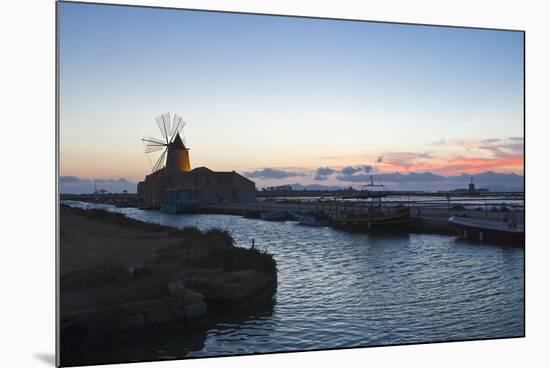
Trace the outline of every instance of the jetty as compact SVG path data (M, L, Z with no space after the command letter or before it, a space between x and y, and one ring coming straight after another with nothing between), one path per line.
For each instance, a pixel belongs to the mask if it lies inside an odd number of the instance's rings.
M402 206L410 209L411 219L406 229L411 232L418 232L455 233L455 229L449 224L448 219L453 216L494 221L498 221L502 218L504 213L512 209L516 210L519 223L524 223L523 202L524 204L524 192L490 192L473 194L460 192L417 192L393 191L386 194L384 200L384 206ZM309 190L297 191L288 190L284 191L256 191L257 200L246 203L232 203L204 204L193 210L198 213L224 214L255 217L261 213L321 213L331 216L345 214L359 215L368 213L369 204L365 194L360 191L313 191ZM110 204L120 207L139 207L139 202L136 194L125 193L123 194L63 194L60 199L96 203Z

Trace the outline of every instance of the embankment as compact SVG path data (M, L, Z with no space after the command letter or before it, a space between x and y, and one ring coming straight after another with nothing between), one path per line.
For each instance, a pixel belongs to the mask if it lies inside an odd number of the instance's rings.
M230 233L220 229L201 231L196 228L177 229L130 219L122 215L100 210L85 210L62 206L60 212L60 300L61 348L66 356L77 353L94 344L100 344L173 329L192 329L217 313L231 313L272 298L277 282L276 262L270 254L258 250L236 247Z

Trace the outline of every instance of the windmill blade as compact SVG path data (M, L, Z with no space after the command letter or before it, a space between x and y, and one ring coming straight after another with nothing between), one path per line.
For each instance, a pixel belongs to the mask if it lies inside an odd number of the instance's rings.
M169 134L171 130L170 123L170 113L166 113L156 118L156 121L159 128L163 137L168 145L170 136Z
M176 134L180 133L183 128L186 124L186 121L182 118L176 114L174 114L174 117L170 134L170 142L172 142L176 135Z
M150 145L152 146L146 145L144 151L145 153L149 153L161 151L165 146L158 146Z
M153 172L154 172L160 169L162 166L164 162L164 157L165 157L167 152L167 148L166 148L155 164L153 168Z
M151 138L143 138L142 141L144 148L145 153L147 153L156 152L161 150L165 147L167 146L166 143L161 140L155 138L149 137Z
M150 137L146 138L142 138L142 141L148 143L153 144L166 146L166 143L163 141L159 139L153 137Z

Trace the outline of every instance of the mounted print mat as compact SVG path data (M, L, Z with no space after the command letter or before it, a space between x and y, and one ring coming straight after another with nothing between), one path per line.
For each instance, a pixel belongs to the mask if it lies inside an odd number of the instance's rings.
M519 31L115 5L57 2L58 213L58 365L67 366L210 357L518 337L524 337L524 31Z

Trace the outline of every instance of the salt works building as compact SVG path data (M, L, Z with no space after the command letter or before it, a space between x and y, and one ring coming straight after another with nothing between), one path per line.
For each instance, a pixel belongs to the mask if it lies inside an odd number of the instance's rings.
M173 139L167 141L165 145L166 165L157 169L145 177L145 180L138 183L138 197L145 206L160 207L163 212L181 212L187 209L207 204L238 203L247 203L255 201L255 183L234 171L226 172L216 172L205 167L191 168L189 156L189 150L184 144L178 132Z

